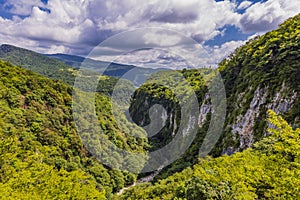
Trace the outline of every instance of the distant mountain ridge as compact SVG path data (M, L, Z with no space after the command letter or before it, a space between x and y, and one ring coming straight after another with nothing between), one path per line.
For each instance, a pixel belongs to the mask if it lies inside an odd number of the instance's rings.
M218 69L224 81L227 107L225 123L220 138L208 157L199 159L199 147L205 142L206 134L212 120L212 114L215 110L205 81L198 70L167 71L154 74L152 82L146 83L136 90L131 99L129 112L133 121L128 120L123 112L116 112L122 121L119 125L112 115L110 98L102 91L96 92L95 104L98 120L106 136L119 147L132 152L141 152L160 149L168 144L181 133L177 131L182 119L180 106L174 93L162 84L157 84L158 80L180 83L175 75L181 73L196 93L199 104L199 117L187 122L198 126L197 134L193 142L180 158L162 170L155 178L153 183L140 183L135 186L136 175L105 167L92 157L84 147L77 135L72 108L72 87L59 81L50 80L31 72L35 71L47 77L73 83L78 66L83 61L83 57L59 54L47 57L38 53L8 45L2 45L0 49L0 58L23 66L31 71L0 61L0 195L7 199L14 194L21 198L25 193L30 199L32 190L41 199L45 192L52 191L53 198L66 199L67 191L77 199L92 199L93 197L80 198L75 196L89 194L97 197L105 195L109 199L126 185L135 185L113 199L299 199L300 149L299 143L300 111L300 14L284 22L278 29L249 41L221 62ZM144 131L135 124L146 126L151 124L150 110L160 120L165 122L162 129L155 135L147 138ZM110 93L119 77L106 77L98 89L105 89L105 93ZM67 189L51 183L66 177L58 173L64 170L76 176L68 181L60 181L68 185ZM135 167L143 164L139 160L120 157L115 160L116 165L127 163ZM134 68L122 65L115 69L116 75L120 76ZM179 95L186 96L186 85L179 84ZM101 61L86 60L91 64L89 69L97 68ZM162 105L166 111L160 112L162 107L151 107L157 104ZM88 128L83 138L90 138ZM78 119L85 126L85 120L77 115ZM80 184L74 188L69 182ZM51 177L49 185L48 178L51 173L55 175ZM282 115L286 120L281 119L277 114ZM171 151L175 152L181 148L176 148ZM60 192L62 196L56 197ZM135 83L139 83L139 77Z
M101 61L91 59L73 55L63 54L42 54L26 49L7 44L2 44L0 47L0 59L11 63L15 65L20 66L33 71L49 78L54 79L62 80L67 83L71 85L74 83L76 72L82 65L84 62L84 67L90 70L95 71L104 75L119 78L121 77L127 79L131 80L135 85L139 85L144 82L147 76L155 72L167 69L159 68L155 69L151 68L145 68L139 67L132 65L128 65L116 63L112 63Z
M135 85L139 85L144 82L147 77L148 76L155 72L163 70L167 70L164 68L145 68L132 65L123 64L112 62L100 61L92 59L74 55L62 54L45 54L45 56L56 59L76 69L82 67L90 69L94 71L96 71L108 76L119 77L117 78L124 76L123 78L131 80Z

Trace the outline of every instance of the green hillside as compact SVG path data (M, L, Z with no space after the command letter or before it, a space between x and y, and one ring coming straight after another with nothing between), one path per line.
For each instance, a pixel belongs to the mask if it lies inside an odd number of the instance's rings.
M62 80L70 85L73 84L75 77L75 73L73 68L55 59L49 58L40 54L26 49L20 48L11 45L3 44L0 47L0 59L11 63L17 66L21 66L25 68L52 79Z
M53 81L19 67L0 61L0 133L1 137L0 150L0 182L1 198L24 199L91 199L95 197L100 198L105 194L108 198L112 192L117 192L126 185L130 184L136 179L136 175L126 172L121 172L104 166L95 159L84 147L75 128L72 113L72 88L60 81ZM108 97L102 94L97 94L95 103L99 121L107 137L117 145L121 145L126 151L143 152L147 145L147 140L137 140L128 133L140 130L124 118L124 126L128 127L128 131L122 131L113 119L110 104Z
M248 149L242 152L229 156L222 156L218 158L207 157L198 161L192 168L188 168L165 179L160 180L153 184L149 183L142 183L125 191L121 196L116 196L116 199L185 199L189 200L210 199L268 199L300 199L300 146L299 142L300 138L300 129L293 130L285 120L270 111L269 113L270 121L275 127L269 130L273 135L268 137L255 144L253 149Z
M73 86L78 70L79 69L75 67L80 67L79 62L77 63L79 66L75 65L75 66L67 64L63 62L53 58L40 54L36 52L6 44L0 45L0 60L6 61L11 63L17 66L21 66L27 69L44 76L56 80L60 80L72 86ZM106 95L111 94L115 85L120 79L116 77L108 76L103 75L103 78L99 80L97 91L101 93ZM80 57L68 56L76 60L80 59L80 64L84 58ZM92 69L100 64L96 61L92 61L93 65ZM132 84L128 82L124 84ZM117 71L119 69L112 69ZM123 82L127 81L122 80Z
M236 152L241 151L253 146L255 142L259 141L268 134L267 130L268 124L266 120L267 116L267 110L271 109L280 114L295 128L300 127L300 87L299 83L300 79L300 39L299 35L300 31L300 14L284 23L278 29L251 40L245 45L237 49L232 55L221 62L218 69L224 81L226 93L227 101L226 119L221 136L213 149L210 153L211 156L217 157L223 154L231 155ZM163 170L156 178L158 180L166 177L196 163L199 155L199 149L204 139L210 124L212 106L207 86L201 74L205 74L209 70L201 69L199 70L187 70L172 72L157 73L151 78L135 92L130 110L134 120L137 124L146 125L150 123L149 118L148 111L151 106L157 104L162 104L167 111L166 124L162 130L157 134L149 139L152 150L158 149L169 143L175 137L174 130L178 131L178 125L180 122L180 106L176 98L170 89L154 82L162 83L168 83L173 82L181 93L176 95L185 95L185 87L180 83L176 83L176 74L182 74L188 81L194 90L198 98L200 108L199 127L197 134L193 142L187 151L175 162Z
M112 112L111 96L114 87L119 79L107 76L100 76L94 103L97 117L96 121L104 131L103 138L109 140L119 148L135 153L143 153L159 149L167 145L175 138L180 125L184 119L181 109L181 105L189 105L189 94L194 91L199 104L200 115L193 119L197 128L196 138L180 158L160 171L153 181L145 183L136 182L141 176L125 171L114 169L101 163L87 150L82 141L91 143L95 154L110 148L105 145L93 146L102 137L90 134L90 130L98 130L93 126L89 126L88 119L81 116L82 113L72 113L72 97L82 96L81 102L75 102L76 106L89 101L86 94L90 94L91 84L87 82L79 88L72 88L76 75L87 79L91 77L91 71L78 71L61 62L34 52L2 44L0 51L0 59L12 62L16 66L0 60L0 199L162 199L300 199L300 107L300 50L300 14L284 22L278 29L251 40L221 62L217 70L207 69L158 72L149 77L147 82L137 89L131 97L129 113L135 123L129 121L125 115L122 99L117 103L115 116L122 121L119 125ZM220 72L225 85L227 106L225 123L217 143L207 157L199 158L199 149L209 128L213 114L216 109L212 106L212 102L206 81L216 80L215 71ZM140 126L151 125L150 108L157 104L163 105L165 112L155 118L165 120L163 128L154 136L136 138L147 134ZM113 160L116 168L128 163L138 169L143 168L144 160L120 154L115 154L108 158ZM121 92L127 92L136 88L128 81L122 79ZM87 129L79 135L76 128L74 119ZM163 84L175 85L176 92ZM186 82L181 82L178 78L178 74L185 78ZM181 147L178 141L178 148L172 149L174 154ZM80 111L90 113L83 107ZM159 111L164 110L159 107L154 112ZM204 78L202 74L210 76Z
M239 48L228 58L222 61L219 65L219 69L225 81L227 97L228 106L227 109L228 114L226 124L237 124L242 121L238 119L247 115L250 110L257 112L257 116L255 116L249 131L253 136L253 141L257 141L262 138L266 127L266 122L262 119L266 119L266 110L270 108L283 115L287 120L291 124L295 127L300 127L300 86L299 82L300 78L300 33L300 14L280 25L279 29L269 32L262 36L252 39L245 45ZM224 138L219 146L228 147L228 144L232 144L236 148L243 149L243 146L238 144L241 141L234 141L231 136L236 126L226 127L223 134ZM239 138L246 142L250 138Z

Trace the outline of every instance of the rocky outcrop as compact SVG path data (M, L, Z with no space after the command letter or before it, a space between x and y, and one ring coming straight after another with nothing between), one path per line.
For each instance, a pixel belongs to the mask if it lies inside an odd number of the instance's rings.
M232 131L231 131L235 138L239 138L240 143L239 145L239 149L244 149L249 147L253 144L254 140L253 134L252 134L255 123L255 119L257 118L260 113L261 108L262 106L266 101L268 94L268 88L259 88L259 87L254 91L254 96L250 104L250 106L245 115L238 115L236 123L231 125Z
M290 93L289 95L290 88L289 88L283 83L279 92L276 93L270 104L267 105L268 109L271 109L277 113L284 113L291 109L295 102L298 94L297 92L293 90L291 95ZM288 95L290 96L287 96Z
M223 148L223 153L233 152L241 150L247 148L251 147L255 140L254 129L256 123L259 123L259 116L267 113L262 113L270 109L274 110L277 114L283 114L289 111L294 106L298 93L292 90L283 83L280 90L270 97L270 92L268 86L262 87L259 86L255 91L249 107L245 114L241 114L236 117L236 121L234 123L227 125L231 127L232 140L240 142L238 147L227 146L224 150ZM242 100L245 93L240 93L238 96L238 102L235 102L239 105ZM267 132L265 128L263 136L266 136ZM272 126L267 124L266 129ZM267 101L268 99L271 99L268 104ZM235 108L238 109L238 107Z
M198 120L198 124L199 128L202 128L203 124L206 122L207 118L207 114L211 112L212 110L212 106L210 102L209 101L209 97L210 99L209 93L206 93L202 104L200 108L199 116Z

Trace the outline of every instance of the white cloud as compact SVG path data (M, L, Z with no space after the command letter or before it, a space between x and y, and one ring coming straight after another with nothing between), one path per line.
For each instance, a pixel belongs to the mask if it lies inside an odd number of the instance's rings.
M210 47L208 46L203 47L203 46L195 42L187 41L189 40L184 41L184 38L181 38L181 44L174 46L163 46L151 49L141 49L129 52L125 54L121 52L114 52L117 54L108 54L104 55L94 54L90 58L111 62L115 62L144 67L148 67L150 66L153 68L162 67L172 69L178 69L200 67L216 67L219 62L223 59L229 55L238 47L244 44L246 41L233 41L227 42L219 46ZM113 49L108 49L111 51Z
M86 9L88 4L82 3L78 1L68 1L50 0L48 3L47 8L51 10L50 14L36 6L31 7L30 16L22 20L22 19L15 17L11 20L6 20L2 19L0 26L0 38L2 43L13 43L17 40L16 45L18 45L20 41L35 41L40 44L36 49L42 50L43 53L51 51L50 45L64 45L67 52L72 46L76 46L84 37L86 32L90 32L91 28L94 29L94 23L85 15ZM9 35L14 41L4 41L5 36ZM41 48L40 46L44 46L46 48ZM26 48L28 46L22 46ZM49 44L47 48L47 44Z
M62 45L51 45L47 51L48 54L55 54L61 52L65 52L66 54L69 50L69 49Z
M32 10L32 7L36 6L40 6L42 7L45 5L39 0L29 0L31 1L25 0L7 0L3 5L4 8L7 9L8 9L8 11L14 14L23 15L30 15Z
M249 7L243 15L241 19L240 24L241 29L245 32L266 32L277 27L281 23L288 18L294 16L300 12L300 1L298 0L293 1L279 0L269 0L262 3L256 3Z
M94 57L94 59L111 62L123 63L124 64L133 65L143 67L159 68L176 69L180 69L187 68L188 66L188 61L184 58L178 55L174 54L174 52L170 52L160 49L152 49L148 50L142 50L130 52L126 54L115 56L108 55L104 56Z
M210 54L213 56L209 58L207 62L210 63L212 64L210 65L216 65L226 57L230 55L235 49L241 46L246 42L244 41L238 40L240 41L233 41L227 42L223 44L220 46L215 46L211 48L209 48Z
M177 33L176 35L169 32L155 31L157 32L146 32L143 37L145 44L152 44L160 46L172 46L177 44L181 41L182 37L180 37Z
M233 1L195 0L154 0L142 2L137 0L71 0L67 1L55 0L49 0L47 6L37 0L30 1L20 0L7 0L6 5L12 5L10 12L21 15L30 15L24 19L14 16L12 20L0 18L0 43L8 43L45 53L53 53L57 51L61 53L80 54L85 54L100 42L117 33L143 27L155 27L177 31L185 36L195 38L199 43L213 38L217 35L225 34L220 30L225 24L235 25L245 32L254 32L262 33L274 28L280 23L299 12L300 1L270 0L266 2L253 4L249 1L244 1L238 5ZM161 40L163 33L150 33L138 41L136 37L127 37L112 46L106 46L102 52L107 56L115 54L126 48L130 49L141 43L156 45L170 46L177 44L180 49L194 48L183 44L176 36L166 35ZM215 63L221 59L243 41L228 42L218 47L209 49L210 55L205 62L210 64ZM134 55L139 57L136 61L145 55L148 63L156 58L164 58L164 53L156 53L152 55L135 51ZM42 10L38 7L44 7L50 10L50 13ZM238 9L245 9L243 14L236 13ZM126 58L130 61L136 62L132 56Z
M202 0L204 1L190 0L184 1L174 0L164 1L154 0L147 3L141 3L140 1L130 0L119 1L115 0L103 1L89 0L85 1L79 0L66 1L54 0L49 0L47 5L43 5L52 12L49 13L41 10L36 6L42 3L34 2L25 4L27 12L30 16L21 21L12 20L1 26L1 34L10 34L30 40L46 40L59 43L63 43L67 46L70 44L79 44L87 41L94 45L114 33L134 28L143 27L156 27L172 29L194 37L200 41L210 39L220 32L216 30L228 23L237 23L238 19L238 14L234 13L234 5L228 1L220 2L216 2L212 0ZM9 2L18 5L14 0L9 0Z
M251 4L252 6L252 2L248 1L244 1L240 3L238 7L239 10L240 8L240 10L248 8Z

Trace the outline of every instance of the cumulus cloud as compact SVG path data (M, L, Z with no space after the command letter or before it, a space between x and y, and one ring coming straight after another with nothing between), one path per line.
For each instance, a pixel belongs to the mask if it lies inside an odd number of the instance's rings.
M245 9L249 7L251 4L252 6L252 2L248 1L244 1L240 3L238 7L239 10Z
M30 0L32 1L24 0L8 0L2 4L2 8L7 10L8 12L19 15L30 15L33 7L36 6L44 7L46 5L39 0Z
M152 33L146 32L143 37L143 40L144 38L146 44L155 44L161 46L172 46L177 44L181 41L181 37L177 35L171 34L169 32L165 33L161 31L156 31L158 32ZM157 37L159 33L160 35L161 36Z
M266 32L277 27L281 23L288 18L294 16L300 12L300 1L273 0L269 0L265 2L259 2L254 4L248 8L242 17L240 21L240 25L241 29L245 32Z
M108 41L110 47L109 49L107 44L101 45L94 49L92 53L88 57L96 59L111 62L116 62L144 67L162 67L172 69L192 68L211 67L216 67L221 60L232 52L238 47L242 45L246 41L233 41L227 42L219 46L204 46L200 44L188 37L185 37L175 32L170 32L165 34L156 35L156 41L150 44L140 39L146 36L151 36L158 32L157 29L147 29L144 35L142 34L129 34L123 33L118 37L110 38L114 41ZM129 48L122 47L113 45L114 44L123 43L118 40L124 37L130 40L132 38L136 39L137 43ZM170 35L176 39L167 40L168 35ZM164 39L167 41L175 41L173 42L160 42Z
M97 45L108 38L123 31L130 31L136 28L155 27L176 31L187 37L191 37L201 44L219 35L225 34L221 29L226 25L232 25L238 27L245 33L262 33L274 28L280 23L299 12L300 1L270 0L265 2L253 3L249 1L244 1L238 5L235 1L195 0L154 0L142 2L137 0L72 0L68 1L50 0L45 4L38 0L29 1L21 0L7 0L2 5L7 11L15 15L12 19L5 19L0 17L0 43L8 43L45 53L52 53L56 52L81 55L85 55ZM183 49L189 50L195 48L192 44L187 46L186 41L181 41L178 37L158 31L146 33L143 37L129 37L119 38L118 42L108 42L101 49L101 54L107 57L115 55L127 49L135 49L143 43L145 47L177 46L178 50ZM242 41L237 41L214 47L207 47L210 54L206 64L216 63L212 60L220 60L226 53L222 53L232 50ZM166 62L165 56L172 61L172 57L154 51L154 57L138 51L131 55L150 57L147 62L151 64L154 59L161 59ZM132 56L127 58L137 63ZM242 14L239 10L244 10Z
M76 44L95 45L113 34L134 28L147 27L159 27L176 30L201 41L212 38L219 33L217 29L223 26L227 23L236 23L238 19L238 14L234 12L234 5L228 1L220 2L216 2L213 0L205 0L201 1L193 0L181 1L177 0L163 1L154 0L148 3L140 3L140 1L132 0L116 1L118 0L100 1L91 0L83 1L79 0L69 1L49 0L46 8L50 10L50 13L40 9L39 5L43 3L39 1L30 3L19 3L26 7L26 13L30 15L22 21L11 20L1 25L1 34L14 34L18 37L31 40L50 41L64 44L67 49L70 44ZM8 3L15 5L17 8L18 3L13 0L8 0ZM223 15L218 14L223 12Z
M94 57L94 59L102 60L104 61L121 63L125 64L138 66L143 67L159 68L176 69L180 69L192 67L189 64L188 60L179 55L175 54L172 52L160 49L142 49L140 50L133 51L122 55L111 56L113 55L102 55L98 57Z
M200 46L190 46L189 50L182 49L180 55L176 49L171 49L165 50L157 48L155 49L143 49L130 52L126 54L120 54L120 52L116 52L116 54L102 54L92 58L105 61L111 62L115 62L138 66L142 67L161 68L173 69L194 68L198 68L217 67L218 63L233 52L237 47L239 47L245 43L245 41L232 41L224 43L220 46L209 47L209 46L204 47ZM180 45L179 48L183 48ZM202 49L205 48L205 50Z
M210 55L214 55L210 58L209 58L207 62L210 63L211 63L212 66L215 66L226 57L230 55L235 49L243 45L247 41L243 41L239 40L240 41L233 41L227 42L223 44L220 46L208 47L210 52Z
M193 61L195 65L200 66L202 62L197 62L202 54L208 54L202 47L202 46L192 39L174 31L158 28L141 28L135 30L121 33L110 38L97 47L88 55L89 57L112 62L120 62L128 64L132 64L142 66L148 66L155 63L159 66L165 65L165 68L187 68L187 61ZM203 56L207 58L207 55Z

